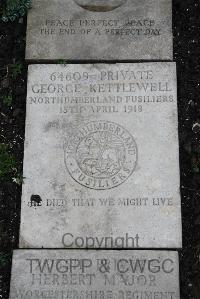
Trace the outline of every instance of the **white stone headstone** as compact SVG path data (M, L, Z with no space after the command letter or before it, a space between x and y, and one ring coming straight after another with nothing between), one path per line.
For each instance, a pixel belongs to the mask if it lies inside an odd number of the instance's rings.
M45 298L58 299L149 299L180 299L179 291L178 256L177 252L163 251L96 251L92 250L88 251L84 250L18 250L14 252L10 293L10 299L41 299Z
M33 65L29 66L24 163L24 182L23 187L20 238L20 248L59 248L63 247L126 248L140 247L145 248L181 248L181 215L179 185L179 166L177 116L176 70L175 63L163 63L70 65Z
M32 0L32 7L28 13L26 59L31 60L55 60L59 59L76 60L169 60L173 60L172 23L172 0Z

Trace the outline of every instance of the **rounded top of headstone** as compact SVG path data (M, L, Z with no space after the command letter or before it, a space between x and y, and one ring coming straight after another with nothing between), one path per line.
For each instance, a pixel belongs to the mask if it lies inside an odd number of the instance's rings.
M77 3L76 4L87 10L97 12L104 12L111 11L121 6L127 2L127 0L73 0Z

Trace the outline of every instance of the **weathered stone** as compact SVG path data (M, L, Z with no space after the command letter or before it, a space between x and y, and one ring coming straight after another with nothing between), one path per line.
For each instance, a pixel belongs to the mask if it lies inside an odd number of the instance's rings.
M172 23L172 0L87 0L32 0L32 7L28 15L27 40L26 59L33 60L55 60L59 59L76 60L161 60L173 60Z
M96 251L92 250L88 251L84 250L16 250L13 257L13 261L10 296L10 299L35 299L39 298L72 299L86 299L145 299L149 298L154 299L180 299L179 291L178 256L177 252L167 251Z
M181 247L181 216L179 186L179 170L177 118L176 77L175 63L143 63L137 64L55 65L33 65L29 67L24 164L24 172L25 182L23 186L20 245L26 248L95 247L108 248L126 247L161 248L174 248Z

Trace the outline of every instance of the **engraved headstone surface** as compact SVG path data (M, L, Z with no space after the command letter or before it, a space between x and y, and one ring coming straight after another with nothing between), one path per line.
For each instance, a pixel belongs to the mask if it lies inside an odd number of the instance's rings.
M179 290L178 257L177 252L163 251L124 251L64 250L18 250L14 252L13 261L10 295L10 299L35 299L39 298L70 299L145 299L149 298L154 299L180 299Z
M28 13L26 59L33 60L55 60L59 59L78 60L151 60L173 60L172 23L172 0L32 0L32 8Z
M147 248L181 248L181 216L179 186L179 166L177 120L176 72L175 63L162 63L74 65L33 65L29 66L24 164L24 182L23 186L20 243L20 247L31 248L91 247L98 248L140 247Z

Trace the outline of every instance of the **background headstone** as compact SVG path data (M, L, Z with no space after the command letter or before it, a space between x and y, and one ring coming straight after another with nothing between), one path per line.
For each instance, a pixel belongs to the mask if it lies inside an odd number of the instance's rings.
M172 5L171 0L94 0L32 0L32 8L28 13L26 59L33 60L55 60L59 59L80 60L165 60L173 60L172 25Z
M65 299L69 298L98 299L103 298L107 299L152 298L179 299L179 283L178 256L177 252L163 251L117 251L53 250L18 250L14 252L10 295L10 299L47 298Z
M111 248L126 247L161 248L181 248L181 215L179 185L179 165L177 119L176 73L175 63L143 63L138 64L52 65L33 65L29 67L24 164L24 173L25 181L23 185L20 239L20 247L30 248L91 247Z

